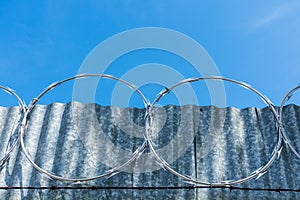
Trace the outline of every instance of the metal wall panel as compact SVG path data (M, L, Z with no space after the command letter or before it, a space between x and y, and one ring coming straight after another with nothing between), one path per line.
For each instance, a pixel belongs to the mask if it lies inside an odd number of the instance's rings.
M203 181L214 182L224 180L239 179L247 176L261 166L267 163L278 138L274 117L268 108L218 108L211 106L202 107L190 105L180 106L168 106L155 108L153 119L154 129L152 140L159 155L169 162L172 168L180 173ZM102 173L125 162L130 156L143 142L143 133L145 129L145 109L131 108L121 108L73 102L66 104L54 103L50 105L37 105L30 116L30 120L25 137L25 144L33 160L42 168L57 175L65 177L91 177ZM3 167L0 176L0 186L121 186L125 187L170 186L189 186L186 182L162 168L155 160L147 147L141 156L122 171L112 176L81 183L64 182L51 179L35 170L18 147ZM20 189L16 190L0 190L0 199L77 199L81 198L110 199L215 199L278 199L298 199L300 195L294 192L282 192L252 191L221 189L139 190L50 190L33 190ZM293 153L284 146L281 156L273 164L267 173L258 180L245 183L237 186L243 187L272 188L283 188L298 189L300 162ZM2 156L10 137L20 117L17 107L8 108L0 107L0 146ZM300 107L289 105L284 108L284 121L287 133L296 149L300 149L299 125L300 121Z

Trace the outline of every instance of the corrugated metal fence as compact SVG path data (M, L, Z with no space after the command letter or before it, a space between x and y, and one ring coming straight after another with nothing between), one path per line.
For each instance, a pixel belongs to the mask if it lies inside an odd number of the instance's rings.
M202 107L190 105L182 106L170 106L156 107L153 118L154 130L151 139L158 154L168 162L171 168L182 174L195 179L207 182L217 182L223 180L237 180L248 176L254 171L268 162L278 139L278 135L274 117L269 108L217 108L212 106ZM66 104L55 103L48 105L37 105L32 112L24 139L24 143L33 161L45 170L56 175L69 178L82 177L92 177L103 173L126 162L144 141L145 121L146 110L135 108L121 108L73 102ZM213 199L217 198L230 199L300 199L300 193L294 192L279 192L220 189L207 188L203 189L148 189L144 187L188 187L192 185L163 168L154 158L147 145L142 154L135 160L119 172L103 178L84 182L75 183L51 179L36 170L26 158L20 147L15 150L3 167L0 176L0 186L17 186L50 187L46 189L18 189L0 190L0 199L77 199L81 198L110 199ZM257 180L237 185L238 187L253 188L280 188L297 189L300 182L299 171L300 167L298 159L289 149L284 147L280 156L263 176ZM0 107L0 152L6 152L7 144L12 143L11 135L16 128L20 116L18 107ZM287 133L296 149L300 147L299 127L300 121L300 108L294 105L289 105L284 108L283 122ZM126 189L100 189L92 186L109 187L129 187ZM73 189L77 187L91 187L88 189ZM71 187L60 190L56 187Z

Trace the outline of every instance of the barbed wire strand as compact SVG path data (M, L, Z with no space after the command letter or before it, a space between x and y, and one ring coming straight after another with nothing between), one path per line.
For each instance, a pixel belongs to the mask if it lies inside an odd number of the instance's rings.
M0 190L140 190L138 191L147 190L188 190L209 189L227 189L231 191L229 192L236 190L247 191L278 192L276 193L289 192L294 192L299 193L300 189L277 188L270 188L248 187L239 187L230 185L224 186L211 186L200 185L196 186L147 186L149 187L141 186L132 187L112 186L72 186L74 187L68 186L0 186Z

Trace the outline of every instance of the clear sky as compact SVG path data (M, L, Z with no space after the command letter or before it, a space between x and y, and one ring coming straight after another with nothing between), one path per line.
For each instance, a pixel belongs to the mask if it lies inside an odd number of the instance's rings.
M104 0L100 1L18 1L14 0L8 1L0 0L0 85L11 87L28 103L46 87L54 82L77 74L84 60L97 45L111 36L130 29L146 27L160 27L175 30L188 36L198 42L207 52L213 60L222 76L246 82L256 88L273 101L275 105L279 105L283 96L300 82L300 1L294 1L201 1L196 0L184 1L173 0L157 1L150 0L146 1L129 0L119 1ZM170 67L183 61L174 62L174 57L164 54L160 56L159 52L149 52L145 51L130 55L115 62L119 67L112 68L107 72L122 77L134 64L139 65L150 63L161 63ZM254 99L243 95L248 91L226 88L226 93L228 97L228 105L239 107L256 106L263 106L258 98ZM60 89L51 91L40 103L47 103L70 100L71 85L66 85ZM151 85L144 91L151 101L163 87ZM198 76L186 66L179 70L186 78ZM14 100L1 95L1 105L11 105ZM170 97L175 99L162 101L161 104L174 103L178 102L171 93ZM105 91L98 94L110 97ZM300 103L300 98L294 98L293 101Z

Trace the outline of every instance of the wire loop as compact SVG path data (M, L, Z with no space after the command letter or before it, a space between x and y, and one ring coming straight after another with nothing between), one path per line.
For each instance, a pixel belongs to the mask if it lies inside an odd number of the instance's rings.
M7 144L6 149L3 156L1 156L0 163L0 171L9 159L9 158L11 154L18 145L20 140L19 133L17 133L16 139L14 133L19 130L18 128L20 121L18 121L18 123L15 127L14 125L9 139L9 143ZM21 120L26 110L26 106L24 102L22 100L16 93L16 92L9 88L0 85L0 90L1 90L11 95L17 100L19 107L19 120ZM11 144L10 142L11 140L12 142Z
M46 175L54 179L64 181L79 182L92 180L109 176L113 175L120 170L134 161L140 154L146 146L146 141L137 148L136 150L126 162L105 172L102 174L96 176L84 178L71 178L59 176L45 170L36 164L30 155L25 145L24 140L24 136L26 132L30 114L40 99L44 95L58 86L64 83L72 80L77 79L92 77L97 77L116 80L123 83L138 93L142 98L145 103L146 99L142 93L137 87L130 83L110 75L104 74L81 74L63 80L52 84L49 86L32 101L29 105L27 110L21 123L20 130L20 140L22 149L24 154L33 167L41 173Z
M269 168L276 159L280 151L282 144L282 137L278 128L278 139L271 156L270 160L263 166L252 172L249 176L239 180L227 180L219 182L213 183L206 182L194 179L188 176L182 174L178 172L171 168L169 164L162 158L158 154L155 149L152 141L150 137L151 133L146 133L148 144L153 154L158 162L166 169L175 175L181 178L190 183L198 184L202 185L221 186L226 186L234 184L238 184L246 182L252 179L257 179L261 177ZM245 83L231 79L223 77L211 76L213 77L207 77L191 78L183 80L175 84L161 92L158 96L153 102L149 111L150 113L152 110L154 105L162 98L168 93L178 87L178 86L186 84L203 80L210 80L225 81L233 83L248 89L258 95L269 108L274 116L275 118L276 127L280 127L280 123L277 111L276 110L270 100L257 90ZM152 120L150 119L145 122L151 123ZM151 118L151 115L148 115L148 118ZM151 128L151 124L147 125Z
M288 148L290 148L295 155L300 159L300 154L293 145L290 140L286 133L286 131L284 127L283 116L283 110L284 106L290 99L294 94L296 91L300 89L300 85L298 85L288 92L284 97L282 101L279 109L280 127L281 133L284 141Z

